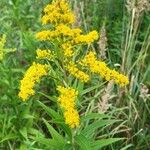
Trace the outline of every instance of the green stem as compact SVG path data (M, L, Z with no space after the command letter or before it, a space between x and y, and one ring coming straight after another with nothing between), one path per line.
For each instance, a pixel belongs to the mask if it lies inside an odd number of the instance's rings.
M75 150L75 138L74 138L76 134L76 130L72 129L72 139L71 143L72 141L72 146L73 150Z

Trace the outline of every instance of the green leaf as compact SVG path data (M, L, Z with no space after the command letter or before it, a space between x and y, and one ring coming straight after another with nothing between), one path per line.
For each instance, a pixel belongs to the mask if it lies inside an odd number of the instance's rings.
M44 135L38 130L34 128L29 128L28 130L28 134L34 135L35 136L39 136L43 137Z
M54 102L57 102L57 98L55 97L49 96L41 92L37 92L40 94L45 97Z
M12 140L13 138L13 140L17 138L18 137L14 134L11 133L9 134L2 138L4 139L0 140L0 143L3 143L5 141Z
M39 143L44 145L46 147L44 148L49 148L51 150L60 150L62 148L58 143L56 140L52 139L42 138L41 137L39 138L34 139Z
M75 142L80 146L80 150L92 150L90 143L90 139L89 141L83 134L78 134L80 135L75 136Z
M65 140L64 139L52 126L44 119L43 120L47 127L49 132L50 132L51 135L53 139L57 141L59 145L60 144L62 147L65 143Z
M23 114L22 118L27 119L34 119L35 117L29 114Z
M94 86L91 87L84 90L80 93L80 97L81 96L92 91L93 90L98 88L104 85L105 83L104 81L104 83Z
M19 130L19 131L24 138L27 139L28 139L27 129L28 128L24 127L23 128Z
M107 146L122 139L123 138L111 138L107 139L104 139L98 140L94 142L92 142L91 146L92 144L92 150L100 150L100 148L104 148L102 147Z
M72 145L68 143L66 143L63 148L62 150L72 150Z
M135 146L132 144L128 144L130 145L127 145L124 147L119 150L128 150L128 148Z
M88 114L87 114L81 117L81 122L85 121L89 121L91 119L97 119L110 118L110 116L106 114L90 113Z
M59 123L59 124L63 130L69 137L71 140L72 136L71 128L63 122L64 123Z
M43 104L42 102L38 101L37 101L39 105L43 108L52 119L54 119L54 122L60 125L61 127L65 132L66 133L67 133L70 138L72 136L70 128L64 123L64 120L62 116L57 113L57 112Z
M62 118L57 112L43 104L42 102L38 101L37 101L39 105L43 108L52 119L58 119L62 120Z
M77 90L81 92L83 91L84 83L80 81L79 80Z
M81 131L83 135L84 135L89 138L92 134L92 132L93 134L95 130L101 127L110 125L118 121L119 120L100 120L98 121L93 123L89 125L84 129Z
M75 89L76 89L78 83L78 79L75 79L73 83L73 85L72 82L72 80L69 80L70 84L69 84L70 86L72 83L72 87Z
M27 145L23 144L22 143L19 149L20 150L27 150Z

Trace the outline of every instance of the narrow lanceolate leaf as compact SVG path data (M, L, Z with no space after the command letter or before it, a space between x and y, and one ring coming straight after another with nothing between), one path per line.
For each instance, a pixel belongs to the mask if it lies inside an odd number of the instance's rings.
M63 150L72 150L72 145L68 143L66 143L62 149Z
M24 127L23 128L19 130L19 131L24 138L27 139L28 137L27 129L28 128Z
M45 97L54 102L57 102L57 98L55 97L49 96L41 92L37 92L40 94Z
M43 120L47 127L49 132L50 132L51 135L53 139L58 140L58 144L59 143L65 144L63 143L65 142L63 137L49 124L44 118Z
M62 148L65 144L65 140L64 139L52 126L44 119L43 119L45 124L46 124L47 127L50 134L51 134L53 142L56 141L58 147L59 146L61 150Z
M58 144L59 143L55 140L53 139L41 138L42 137L34 139L39 143L43 145L45 148L45 149L56 150L60 150L62 145Z
M66 133L67 133L70 138L71 136L71 131L69 127L65 124L64 123L63 116L59 115L57 112L43 104L42 102L38 101L37 101L40 106L46 111L44 112L48 112L47 113L53 120L55 122L61 126L61 127L65 132Z
M105 83L104 81L104 83L94 86L88 88L84 90L80 93L81 96L92 91L93 90L94 90L104 85Z
M118 121L119 120L101 120L97 121L89 125L84 129L81 131L83 135L84 135L89 138L90 136L91 138L92 132L93 134L95 130L101 127L107 126L112 124Z
M56 119L60 119L61 121L62 118L57 112L43 104L42 102L38 101L37 101L40 106L44 109L51 118Z
M100 119L98 120L105 118L110 118L110 116L106 114L90 113L88 114L87 114L81 117L81 122L86 121L88 121L92 119Z
M135 145L131 144L129 144L124 147L119 150L127 150Z
M15 140L17 138L18 138L15 134L12 134L12 133L9 134L5 136L2 139L0 138L0 143L6 142L4 141ZM0 136L1 137L1 136Z
M82 90L83 92L84 83L82 82L78 82L77 90L81 92Z
M122 139L123 138L107 138L109 139L104 139L98 140L94 142L92 142L91 146L92 144L92 150L99 150L104 147L109 145Z
M75 137L75 142L80 146L80 150L92 150L90 142L92 142L86 138L83 134L80 134Z

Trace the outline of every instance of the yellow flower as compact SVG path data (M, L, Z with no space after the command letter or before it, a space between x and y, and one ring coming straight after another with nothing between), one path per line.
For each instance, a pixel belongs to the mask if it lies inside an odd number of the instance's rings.
M89 81L90 77L89 79L89 75L78 69L76 64L72 62L70 62L66 67L70 74L74 76L78 79L82 81L82 82L86 82Z
M56 26L56 30L54 31L58 34L56 35L61 35L74 38L80 35L81 31L82 33L81 29L77 28L71 29L73 28L67 27L69 26L62 24L60 24Z
M63 108L64 112L65 123L69 125L71 128L78 127L79 125L79 115L76 109L75 108L75 104L76 98L78 94L77 90L76 92L75 89L69 87L67 88L60 86L58 86L57 89L60 93L59 98L58 96L58 101L61 107Z
M36 58L39 59L45 59L52 60L54 55L52 53L50 50L45 50L37 49L36 51L37 55Z
M129 82L128 78L127 77L123 75L118 73L117 71L109 69L106 64L107 63L97 60L97 59L95 55L97 55L93 52L89 52L84 58L81 62L80 64L84 66L89 67L89 68L91 71L91 72L99 74L102 77L106 79L104 80L111 81L109 80L114 80L115 82L116 83L120 85L120 86L124 86L128 84Z
M64 112L65 122L67 124L72 128L80 126L79 125L79 116L78 112L74 109L69 109L69 110Z
M42 41L49 40L58 36L58 35L55 31L45 30L37 33L36 32L36 37L37 39Z
M62 44L62 48L64 52L64 56L69 57L73 56L74 52L73 54L73 51L71 43L67 42L69 43L66 43Z
M38 63L33 62L33 63L26 72L23 79L21 81L19 96L24 101L30 96L35 94L34 87L37 82L40 82L40 78L46 75L47 75L48 71L48 67L47 65L43 65Z
M71 28L63 24L58 24L60 25L56 26L56 32L63 35L64 36L73 36L73 33Z
M53 25L53 29L52 31L48 30L45 30L37 33L36 36L37 39L45 41L46 40L53 40L57 39L59 42L62 41L66 41L68 40L72 42L72 44L76 45L77 44L90 44L99 38L98 34L95 30L85 35L82 34L82 30L79 28L73 28L72 29L71 24L73 24L75 20L75 17L71 10L70 11L69 4L66 0L56 0L58 1L53 1L52 4L47 5L44 9L44 11L45 15L42 18L42 22L43 24L47 24L49 23ZM66 49L66 56L69 55L73 55L71 50L70 49Z
M93 42L98 39L98 35L97 31L92 31L90 32L86 35L78 35L74 40L74 41L76 44L85 43L89 44Z
M59 24L59 25L55 27L55 29L51 31L52 30L44 30L37 33L36 34L36 38L39 40L43 41L48 40L52 40L59 37L59 36L68 37L74 38L80 35L81 31L79 28L72 29L69 27L63 24Z
M75 17L71 10L70 11L69 5L66 0L56 0L58 1L53 1L52 4L47 5L44 9L44 13L45 13L43 17L42 18L42 23L45 24L52 23L50 24L57 25L61 23L66 24L71 24L75 22Z

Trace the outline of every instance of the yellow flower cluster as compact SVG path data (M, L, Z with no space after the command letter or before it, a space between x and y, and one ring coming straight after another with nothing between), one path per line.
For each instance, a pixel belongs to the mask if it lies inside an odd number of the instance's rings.
M53 29L51 30L44 30L37 33L36 36L37 39L42 41L49 40L53 40L57 39L59 41L63 39L63 40L71 42L73 45L80 44L89 44L93 42L98 39L98 33L95 31L93 31L87 34L86 35L82 34L82 30L79 28L73 28L72 29L71 24L73 24L75 20L75 17L72 11L70 10L69 5L66 0L55 0L57 1L53 1L52 4L47 5L44 10L44 15L42 18L42 23L45 24L49 24L53 25Z
M89 44L93 42L98 39L98 33L95 31L90 32L86 35L80 33L82 33L81 29L77 28L73 29L63 24L59 24L61 25L56 26L55 30L45 30L37 33L36 36L37 39L43 41L48 40L52 40L56 38L61 37L63 36L66 40L67 36L74 46L76 44L80 44L85 43Z
M36 37L37 39L42 41L51 40L52 38L56 38L58 35L55 31L45 30L42 31L37 33L36 32Z
M73 29L68 26L63 24L58 24L60 25L56 26L56 28L55 32L60 35L71 37L75 37L79 35L81 34L79 33L83 32L78 28Z
M82 65L90 68L91 72L99 74L100 76L104 78L108 81L112 80L116 81L114 82L120 85L120 86L124 86L128 84L129 82L128 78L125 76L121 74L114 70L109 69L106 64L107 63L97 60L97 59L95 55L97 55L93 52L89 52L84 58L81 62Z
M77 90L76 92L75 89L68 87L70 88L61 87L63 86L58 86L57 89L60 93L60 96L58 98L58 102L59 102L61 107L64 109L64 113L65 123L69 125L71 128L78 127L79 125L79 115L76 109L75 108L75 101L78 94Z
M50 50L45 50L37 49L36 51L37 55L36 58L39 59L45 59L52 60L54 55L52 53Z
M62 48L64 53L64 56L69 57L73 56L74 52L73 54L73 51L71 43L67 42L69 43L66 43L62 44Z
M89 44L93 42L98 39L98 35L97 31L93 31L91 32L90 32L86 35L80 35L76 37L75 38L74 40L76 44L81 43L85 43Z
M4 34L0 39L0 61L2 61L4 57L4 55L10 52L16 51L15 47L14 49L12 49L4 48L4 47L6 43L6 35Z
M65 1L67 0L56 0L58 1L53 1L52 4L47 5L44 10L45 15L42 18L42 22L43 24L47 24L49 23L54 24L56 25L61 23L66 24L71 24L75 22L75 17L71 11L70 7L69 9L69 4Z
M70 62L66 67L70 74L74 76L78 79L82 81L83 82L85 82L89 81L90 78L89 75L78 69L76 64L72 62Z
M58 38L58 37L63 35L63 37L72 37L70 38L78 37L82 31L78 28L72 29L68 26L63 24L60 24L56 26L55 29L56 30L46 30L39 32L36 34L36 38L42 41L48 40L52 39L51 40L54 38Z
M24 101L30 96L35 94L35 93L34 89L33 89L36 83L40 82L40 78L46 75L47 75L48 71L48 65L44 65L37 63L33 62L33 63L26 72L23 79L21 81L19 96Z

